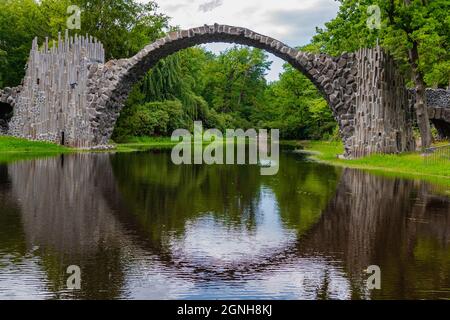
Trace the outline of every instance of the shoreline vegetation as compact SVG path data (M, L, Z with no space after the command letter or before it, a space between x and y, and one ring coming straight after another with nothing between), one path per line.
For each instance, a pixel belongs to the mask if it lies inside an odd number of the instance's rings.
M446 188L445 193L450 196L450 161L445 159L427 159L424 155L419 152L406 153L400 154L375 154L363 158L350 160L337 158L338 155L343 154L344 150L343 146L341 142L312 141L298 141L293 144L301 148L300 152L308 154L312 160L331 165L349 168L365 170L380 175L387 177L397 177L401 178L425 181L442 186Z
M298 148L298 152L306 154L311 160L335 166L365 170L388 177L398 177L412 179L418 179L450 188L450 161L442 159L441 161L435 159L427 161L427 157L418 152L394 155L378 154L359 159L349 160L341 159L337 156L344 153L342 142L312 141L305 141L285 140L279 144ZM39 142L3 136L0 139L0 163L4 163L35 158L55 156L62 154L74 153L87 151L65 147L46 142ZM178 143L171 141L170 137L142 137L140 138L133 138L124 143L116 144L114 149L108 152L132 152L172 147Z
M35 141L31 141L24 139L5 136L0 136L0 163L7 163L20 160L26 160L36 158L56 156L63 154L76 152L76 150L47 142Z

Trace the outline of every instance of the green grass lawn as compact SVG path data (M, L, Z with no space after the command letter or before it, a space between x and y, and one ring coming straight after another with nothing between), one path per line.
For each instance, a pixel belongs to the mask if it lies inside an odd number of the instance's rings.
M8 162L25 159L29 159L39 157L44 157L57 155L59 154L73 152L73 150L69 148L63 147L59 145L45 142L30 141L23 139L16 138L3 136L0 136L0 162Z
M131 138L125 142L116 144L116 151L121 152L130 152L143 150L154 149L162 149L171 148L181 142L177 141L171 141L171 137L137 137L135 138ZM224 138L222 143L233 143L238 141L228 138ZM203 145L208 145L212 142L207 141L203 141ZM193 139L191 143L194 143Z
M130 152L149 149L160 148L168 148L177 144L177 142L172 142L170 137L137 137L135 138L131 138L123 143L118 143L116 146L116 150L119 152Z
M345 151L341 142L307 141L302 141L297 143L303 147L305 151L309 153L313 159L330 164L353 168L364 169L368 170L388 176L398 176L408 178L419 178L430 182L442 184L450 187L450 161L444 159L430 160L425 156L418 152L409 153L394 155L378 154L352 160L339 159L336 157Z

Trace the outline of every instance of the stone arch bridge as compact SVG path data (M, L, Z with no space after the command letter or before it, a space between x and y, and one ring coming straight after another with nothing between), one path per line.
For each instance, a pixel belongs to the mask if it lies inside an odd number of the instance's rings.
M14 114L9 124L8 134L35 140L47 140L71 146L91 148L108 144L118 117L132 87L151 68L160 60L180 50L197 45L213 42L235 43L263 49L286 61L309 78L325 97L339 125L340 133L345 146L345 156L354 158L377 152L394 153L415 150L415 144L412 133L411 95L408 91L391 58L378 47L371 49L362 49L354 53L345 53L338 57L299 51L286 45L279 41L244 28L214 24L186 30L175 31L147 46L131 58L104 62L104 51L102 45L91 37L69 37L67 31L64 40L60 36L56 45L50 48L47 38L43 49L39 49L35 38L32 48L26 76L21 87L0 90L0 100L14 105Z

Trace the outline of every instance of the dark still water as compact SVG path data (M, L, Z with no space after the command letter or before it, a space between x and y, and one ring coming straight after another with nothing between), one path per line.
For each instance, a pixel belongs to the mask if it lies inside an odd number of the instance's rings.
M261 176L259 166L176 166L171 163L169 150L124 154L83 154L19 162L0 166L0 298L68 298L97 299L101 298L186 299L383 299L401 298L414 299L450 298L450 201L448 190L416 181L380 177L360 171L337 168L304 161L298 153L281 153L279 174L275 176ZM81 268L81 290L67 290L67 269L71 264ZM380 266L381 273L381 290L368 290L366 283L369 276L365 270L372 265Z

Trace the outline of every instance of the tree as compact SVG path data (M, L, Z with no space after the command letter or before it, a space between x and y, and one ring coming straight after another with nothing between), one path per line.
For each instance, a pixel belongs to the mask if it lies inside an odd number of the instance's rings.
M258 106L264 103L264 92L267 85L265 76L271 64L267 59L267 55L262 50L236 46L219 55L214 59L210 60L208 65L206 66L204 75L205 79L204 89L202 95L208 103L210 107L219 113L225 113L232 114L235 121L234 126L244 128L252 126L251 119Z
M47 30L49 37L56 37L59 32L64 32L67 27L66 21L69 16L67 12L67 8L72 5L78 6L81 10L81 30L72 30L71 33L88 34L100 40L104 46L107 60L112 59L127 58L135 54L146 45L160 37L164 34L164 29L168 28L168 17L157 12L158 7L155 1L150 1L143 3L136 0L42 0L40 4L40 9L47 19Z
M134 0L43 0L39 1L29 0L1 0L0 5L0 81L2 86L17 86L24 76L24 70L29 54L33 38L38 37L41 41L47 36L51 39L56 39L59 32L63 33L67 27L66 23L69 16L66 9L71 5L78 5L82 11L81 18L81 30L70 30L71 34L78 33L83 35L87 33L99 39L105 47L106 59L131 57L145 46L163 35L168 26L168 17L157 12L157 5L153 0L144 4Z
M144 96L141 102L161 101L166 100L177 99L182 102L187 115L192 121L197 120L205 120L207 111L207 104L201 96L203 78L205 65L210 58L206 51L199 48L189 48L174 54L158 62L146 75L139 86Z
M265 93L265 100L264 109L258 112L261 126L280 129L281 136L286 139L323 139L332 134L333 130L336 126L331 110L326 102L312 82L304 75L290 65L285 63L284 71L280 76L280 80L271 84Z
M408 63L406 69L410 72L415 88L415 107L418 125L421 134L422 148L428 148L432 142L431 130L425 98L425 78L432 79L428 74L436 73L436 64L441 61L449 60L449 53L450 47L449 43L450 21L447 16L450 9L450 3L445 0L392 0L384 7L387 13L386 22L386 28L382 29L383 43L399 61Z
M114 132L113 139L118 142L125 141L130 137L157 136L169 136L175 129L182 128L186 126L183 115L183 107L179 100L165 100L167 101L152 102L139 105L134 105L124 110L118 121Z
M32 0L1 0L0 4L0 78L1 86L16 86L20 83L24 75L24 68L27 62L33 38L36 36L44 36L46 32L47 19L41 12L37 3Z
M450 19L448 15L450 4L449 0L369 0L341 0L341 5L337 17L327 23L325 29L318 29L318 33L313 39L313 43L323 51L334 55L340 54L344 51L354 51L361 47L375 46L377 39L382 47L394 56L397 62L416 90L416 101L415 108L422 141L422 148L431 145L431 133L427 110L424 100L425 86L448 86L450 75L449 63L450 53ZM371 30L365 26L369 15L367 10L370 5L378 5L381 11L381 28Z

